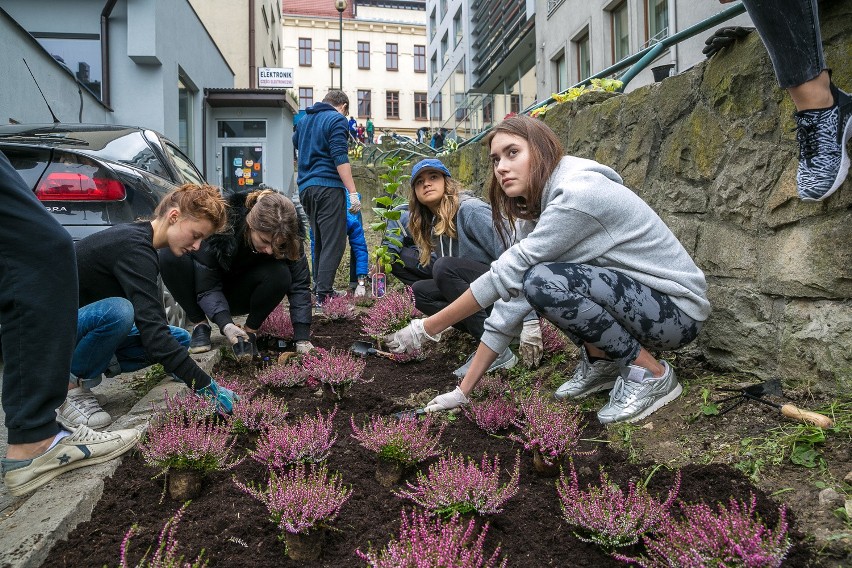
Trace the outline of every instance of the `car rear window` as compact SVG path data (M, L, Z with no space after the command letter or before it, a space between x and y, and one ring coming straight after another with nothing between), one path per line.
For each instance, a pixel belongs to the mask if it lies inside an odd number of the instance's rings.
M108 132L74 133L75 137L85 139L90 146L79 150L94 156L121 163L144 170L163 178L170 180L171 176L166 168L139 131L125 131L124 133Z

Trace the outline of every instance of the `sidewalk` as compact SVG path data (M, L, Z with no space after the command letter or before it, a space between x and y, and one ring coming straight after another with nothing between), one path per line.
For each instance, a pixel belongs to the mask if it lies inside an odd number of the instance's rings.
M121 462L120 458L108 462L78 469L62 475L30 494L17 498L10 495L4 485L0 482L0 568L37 568L44 562L55 543L66 538L77 525L90 519L93 509L103 493L104 479L111 476ZM104 409L116 419L108 430L129 428L146 429L154 405L162 405L165 394L173 395L186 389L185 385L168 377L141 398L130 387L134 376L144 375L146 368L135 373L122 375L106 380L94 390ZM227 345L226 339L214 329L212 336L213 349L206 353L191 355L201 368L210 373L220 356L220 348ZM5 432L0 437L0 455L5 455L7 442ZM5 415L0 407L0 420L5 421ZM0 364L0 378L2 378L2 364Z

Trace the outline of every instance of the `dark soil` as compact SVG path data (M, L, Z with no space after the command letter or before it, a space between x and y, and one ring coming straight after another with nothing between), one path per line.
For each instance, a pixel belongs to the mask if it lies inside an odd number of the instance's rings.
M383 546L398 532L400 511L412 506L375 481L376 458L351 438L350 415L361 425L370 414L389 414L408 407L404 401L413 393L421 393L420 402L455 385L451 371L458 366L471 344L456 340L447 342L426 361L400 365L376 356L368 359L365 377L371 381L354 386L340 402L335 424L339 436L329 460L329 469L339 471L353 492L327 536L322 559L314 563L298 563L286 559L283 542L264 505L236 488L231 478L265 484L265 467L249 459L230 472L209 476L202 495L190 504L177 533L180 553L191 559L202 549L211 566L360 566L355 550ZM127 457L111 479L106 480L103 497L94 509L92 520L81 525L52 552L45 566L117 566L122 538L133 524L139 525L130 545L129 559L135 563L150 545L156 547L157 537L166 520L181 506L163 495L163 481L135 453ZM492 524L485 544L490 551L499 544L511 566L622 566L596 546L577 539L563 521L553 479L540 478L533 472L531 455L521 453L520 492L507 503L503 513L486 519ZM735 469L721 464L683 466L680 498L687 502L727 503L730 496L744 501L756 493L759 515L771 528L776 524L779 505ZM508 471L521 447L508 439L487 435L461 415L450 422L442 438L442 446L478 459L485 453L500 455L502 468ZM636 463L623 452L612 449L607 443L583 442L581 450L596 450L594 454L574 458L583 484L597 481L599 465L604 467L614 481L644 480L654 467L654 463ZM357 322L315 324L313 339L316 346L346 348L361 334ZM318 398L304 386L285 392L291 416L330 410L335 404ZM795 544L783 566L810 566L815 555L797 529L795 514L791 514L791 538ZM648 485L652 493L665 495L675 473L663 466L654 472ZM591 411L583 438L590 439L606 437ZM254 370L227 361L219 366L218 373L249 375ZM560 372L569 373L574 364L565 361Z

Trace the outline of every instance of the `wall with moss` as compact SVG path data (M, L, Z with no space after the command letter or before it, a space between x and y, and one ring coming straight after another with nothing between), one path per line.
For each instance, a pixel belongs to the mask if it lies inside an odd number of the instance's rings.
M777 85L769 58L756 32L740 42L687 72L624 95L594 93L549 110L544 120L561 138L567 153L593 159L612 167L622 175L626 185L643 197L664 219L707 275L714 311L693 349L713 368L747 372L764 378L779 377L791 384L848 395L852 384L852 182L848 179L835 195L821 203L803 203L797 199L795 184L797 158L792 101ZM826 57L836 84L852 93L852 2L823 2L821 18ZM484 147L472 146L444 159L455 176L474 191L481 192L489 173ZM374 172L363 172L361 187L374 186Z

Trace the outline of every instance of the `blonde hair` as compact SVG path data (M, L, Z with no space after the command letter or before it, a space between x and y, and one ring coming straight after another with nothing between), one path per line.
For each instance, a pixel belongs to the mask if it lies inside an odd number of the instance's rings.
M253 191L246 196L245 205L248 210L246 217L246 225L249 230L245 231L245 239L251 244L250 230L271 235L273 255L276 259L298 260L301 256L302 252L298 218L295 207L291 200L272 190Z
M412 184L410 189L409 200L409 216L408 229L419 251L419 263L424 266L429 264L432 251L432 236L438 236L445 235L451 238L457 238L457 233L455 220L460 200L459 196L463 188L460 182L444 174L444 194L437 208L437 213L433 213L430 209L418 201Z
M227 226L227 204L223 197L219 188L210 185L184 184L163 197L154 212L155 219L164 219L172 208L177 208L182 216L188 217L197 220L207 220L211 222L214 234L220 232Z

